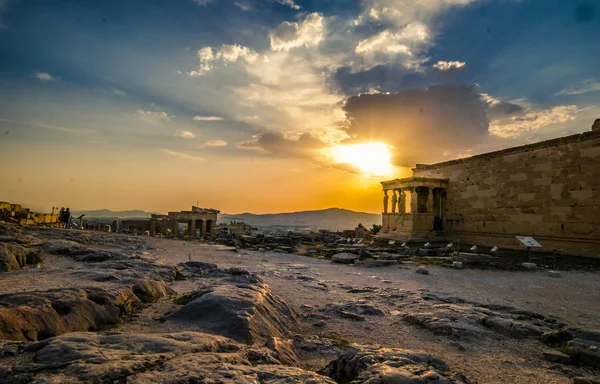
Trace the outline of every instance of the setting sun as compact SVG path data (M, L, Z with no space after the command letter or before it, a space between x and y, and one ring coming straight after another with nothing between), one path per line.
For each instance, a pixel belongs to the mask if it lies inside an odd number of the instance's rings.
M391 163L391 155L388 145L381 143L361 143L363 144L342 145L338 145L328 149L328 154L336 163L343 164L348 164L356 168L368 176L388 176L392 174L394 169Z

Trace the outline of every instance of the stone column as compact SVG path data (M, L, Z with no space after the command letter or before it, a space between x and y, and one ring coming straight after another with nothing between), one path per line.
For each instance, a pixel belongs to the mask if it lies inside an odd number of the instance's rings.
M427 213L434 213L433 210L433 206L434 202L433 198L433 188L428 188L428 194L426 208L427 206Z
M388 190L384 190L383 207L383 213L386 214L388 213L388 201L389 199L388 194Z
M398 197L396 194L396 190L392 190L392 206L391 211L394 215L397 211L396 208L397 210Z
M192 238L196 238L196 222L193 218L188 225L189 225L189 234Z
M412 187L407 190L410 194L410 203L411 213L414 214L418 213L418 194L416 188L417 187Z
M201 223L201 235L202 239L206 234L207 228L207 222L206 220L202 220Z

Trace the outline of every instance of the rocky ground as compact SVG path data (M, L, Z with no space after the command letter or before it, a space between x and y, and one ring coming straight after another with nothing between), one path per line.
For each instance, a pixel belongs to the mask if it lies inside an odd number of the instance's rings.
M415 273L422 266L409 262L386 262L345 265L311 257L272 252L249 251L193 242L73 230L16 227L0 224L0 383L68 383L72 382L169 383L600 383L600 280L597 272L570 271L555 279L544 272L461 269L427 266L426 273Z

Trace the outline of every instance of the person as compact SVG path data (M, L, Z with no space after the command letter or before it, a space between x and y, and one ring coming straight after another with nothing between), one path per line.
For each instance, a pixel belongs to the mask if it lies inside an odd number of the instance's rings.
M62 227L64 222L64 214L65 210L62 206L59 212L58 219L59 227Z
M70 219L70 209L68 208L67 207L63 215L64 228L68 228L68 226Z

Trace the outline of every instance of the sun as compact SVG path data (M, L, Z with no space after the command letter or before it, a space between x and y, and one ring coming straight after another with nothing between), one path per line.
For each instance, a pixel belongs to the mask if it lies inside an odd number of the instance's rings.
M394 168L391 162L392 155L391 155L388 144L373 142L356 144L346 145L337 145L328 149L328 155L332 158L334 162L341 164L349 164L361 171L366 176L389 176L394 172Z

